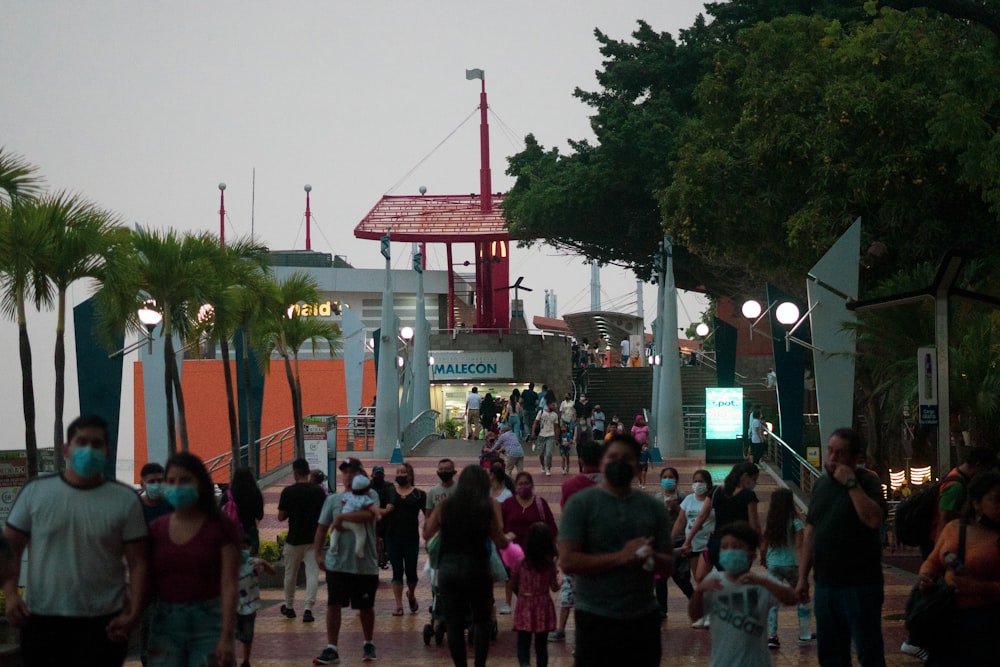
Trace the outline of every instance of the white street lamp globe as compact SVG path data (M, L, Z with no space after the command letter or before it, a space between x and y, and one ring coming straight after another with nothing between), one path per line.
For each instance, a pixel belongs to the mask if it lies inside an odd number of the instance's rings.
M783 302L776 307L775 316L779 323L786 325L790 325L794 324L799 320L800 312L796 304L789 302Z
M414 329L409 326L405 326L401 328L400 333L401 338L407 341L411 340L414 336Z
M741 310L743 316L748 319L755 319L759 317L762 311L762 306L758 301L750 299L743 303Z
M702 322L697 325L695 331L697 335L702 337L707 336L710 330L709 327L706 323Z
M399 368L403 368L405 362L403 357L398 355L397 360L397 365Z
M197 319L200 323L203 323L214 315L214 309L213 305L209 304L203 304L200 308L198 312Z
M311 192L312 186L309 184L305 184L304 187L304 191L308 193Z
M143 325L148 328L154 328L162 322L163 317L160 312L151 308L147 305L145 305L137 311L138 318Z

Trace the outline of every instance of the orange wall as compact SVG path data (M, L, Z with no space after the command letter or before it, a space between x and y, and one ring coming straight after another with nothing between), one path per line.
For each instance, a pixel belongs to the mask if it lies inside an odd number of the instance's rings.
M223 368L221 360L184 360L182 382L187 419L190 449L204 460L226 453L230 450L230 442ZM298 362L303 396L303 414L348 414L343 360L307 360ZM270 371L265 380L261 435L267 435L288 427L293 422L290 394L283 362L272 361ZM138 483L139 472L148 459L142 363L135 361L134 366L134 409L135 477ZM375 372L373 360L366 360L363 369L362 405L369 405L375 393ZM237 382L235 362L231 362L233 381Z

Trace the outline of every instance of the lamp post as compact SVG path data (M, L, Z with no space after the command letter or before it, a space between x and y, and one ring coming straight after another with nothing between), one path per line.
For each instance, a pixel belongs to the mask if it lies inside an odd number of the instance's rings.
M218 186L220 193L220 246L225 248L225 234L224 230L225 224L225 216L224 193L227 186L225 182L220 182Z
M374 452L377 458L384 461L395 455L395 450L400 449L399 440L399 380L396 359L396 320L393 308L394 299L391 276L390 249L390 235L388 229L381 241L381 252L385 260L385 281L382 298L382 308L379 335L379 347L380 351L377 370L377 407L375 417L374 442Z
M415 331L413 327L405 326L400 329L399 338L402 343L402 356L397 357L397 364L402 374L401 381L402 389L399 412L400 438L402 442L402 433L413 419L414 389L414 357L410 353L410 344L414 339Z
M306 239L305 241L306 245L305 250L311 250L311 220L310 197L310 193L312 188L310 184L304 185L304 190L306 194L306 208L305 212L306 230Z

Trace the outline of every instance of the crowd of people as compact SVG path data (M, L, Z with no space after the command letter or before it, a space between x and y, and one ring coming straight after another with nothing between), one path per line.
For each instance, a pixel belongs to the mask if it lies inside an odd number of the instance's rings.
M770 651L778 648L778 606L797 605L799 641L816 641L820 665L849 665L852 643L862 666L885 665L881 620L883 592L880 530L887 511L878 477L863 467L860 439L854 431L839 428L829 436L823 474L815 483L806 516L799 516L790 490L773 491L762 522L755 488L761 471L753 461L738 462L717 486L708 470L696 470L688 482L669 464L655 471L656 493L639 487L650 467L639 419L629 431L611 421L607 430L562 411L554 396L541 394L536 446L568 429L590 431L576 443L577 472L564 465L559 522L514 447L507 454L522 461L520 469L496 458L458 470L450 458L437 462L438 483L426 491L417 487L412 465L398 464L390 481L381 465L366 471L361 459L343 459L334 493L317 484L305 459L293 462L294 482L281 491L277 519L288 522L282 616L295 619L298 564L305 563L306 582L301 621L314 623L321 569L326 578L325 641L313 664L339 664L343 609L356 610L363 637L360 660L376 661L374 604L379 586L380 554L390 563L393 616L417 613L421 539L427 544L435 609L447 629L449 654L457 667L467 665L466 628L475 666L485 665L500 615L511 614L519 665L548 665L548 643L566 641L568 619L573 615L575 665L660 664L670 579L687 599L691 626L711 631L712 665L771 665ZM143 665L250 665L260 594L258 576L275 568L256 556L263 499L250 471L237 470L220 498L202 461L183 452L141 470L141 493L106 476L108 426L98 417L84 416L69 424L64 452L66 471L28 482L13 505L4 533L9 549L0 549L0 568L8 621L21 629L22 660L28 666L57 664L71 645L75 664L122 665L132 631L138 631ZM928 589L942 576L956 591L956 609L946 644L923 646L931 665L989 665L1000 647L991 631L1000 619L1000 479L992 452L975 448L939 488L935 521L925 546L918 587ZM515 428L509 419L489 451L505 452ZM21 556L28 549L24 596L19 590ZM538 473L549 474L551 463L543 450ZM816 633L810 630L814 599Z

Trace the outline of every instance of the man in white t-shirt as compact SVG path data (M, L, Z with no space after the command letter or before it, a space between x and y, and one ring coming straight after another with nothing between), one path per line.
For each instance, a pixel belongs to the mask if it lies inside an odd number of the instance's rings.
M467 396L466 409L466 416L467 436L471 439L477 439L481 430L480 411L481 399L477 387L473 387Z
M36 477L22 488L11 510L4 533L12 548L15 570L4 584L7 620L21 631L22 663L28 667L54 665L69 662L84 665L123 665L132 628L141 616L148 589L147 528L138 496L132 488L104 476L108 461L108 430L106 422L96 415L78 417L67 427L67 441L62 448L67 464L64 474ZM22 553L29 546L24 600L18 593L18 583Z
M540 448L539 459L542 470L547 475L551 475L551 463L557 439L560 433L560 418L556 410L556 404L552 400L543 411L539 412L535 420L538 427L538 444Z

